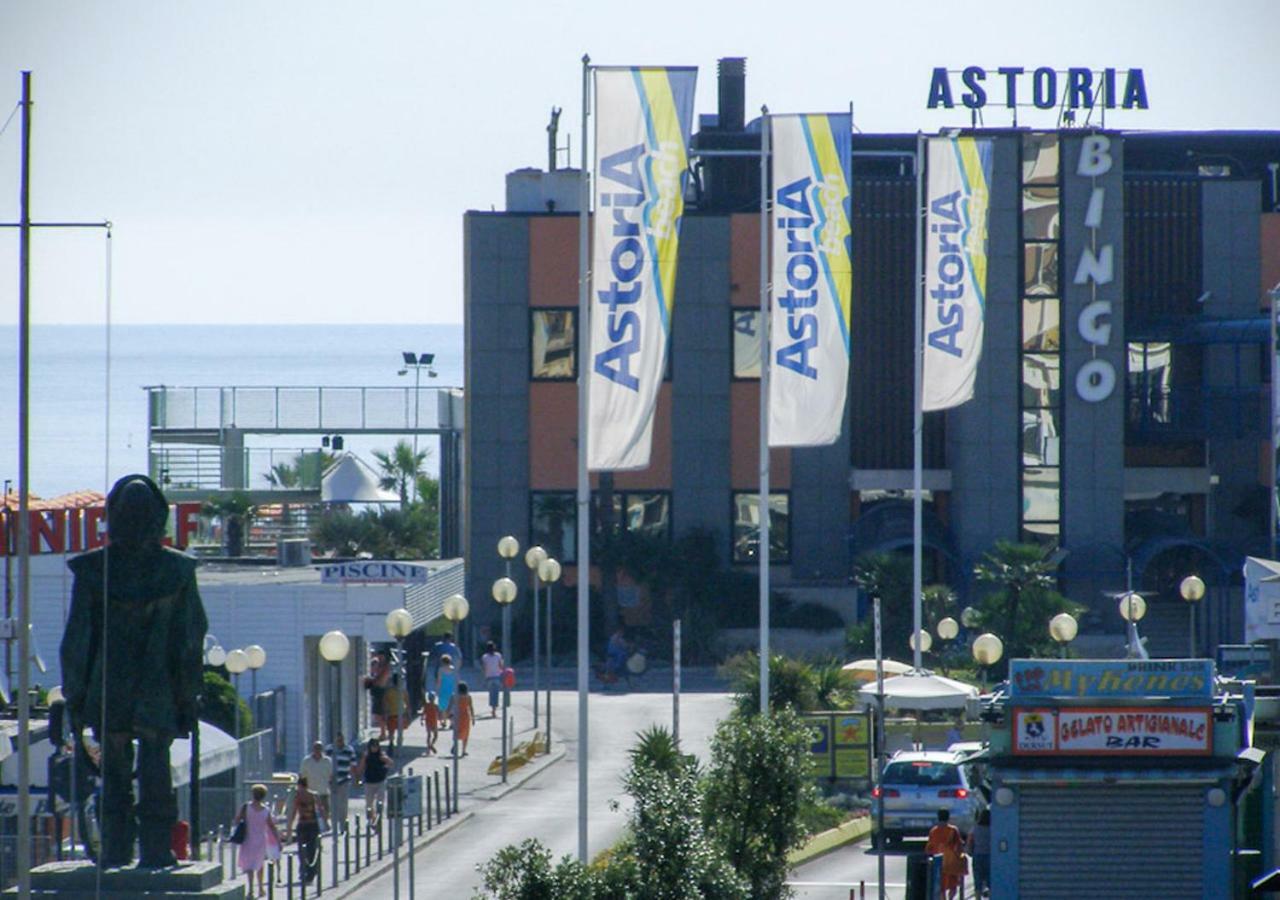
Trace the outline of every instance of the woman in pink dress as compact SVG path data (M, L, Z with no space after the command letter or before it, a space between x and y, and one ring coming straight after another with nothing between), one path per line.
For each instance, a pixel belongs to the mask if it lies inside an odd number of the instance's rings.
M239 847L238 864L247 879L246 898L256 897L253 890L253 874L257 872L258 888L257 897L265 897L264 875L265 865L268 855L278 858L282 844L269 809L265 803L267 792L265 785L255 784L251 789L251 802L245 804L237 814L232 827L242 819L246 822L245 840Z

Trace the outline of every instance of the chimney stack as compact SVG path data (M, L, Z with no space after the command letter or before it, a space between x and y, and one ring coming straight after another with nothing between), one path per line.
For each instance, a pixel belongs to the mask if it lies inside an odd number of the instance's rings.
M728 57L718 60L718 130L729 132L742 132L745 127L745 57Z

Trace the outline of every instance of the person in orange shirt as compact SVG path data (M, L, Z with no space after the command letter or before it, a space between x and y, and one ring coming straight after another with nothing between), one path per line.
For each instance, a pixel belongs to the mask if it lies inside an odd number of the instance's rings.
M423 708L423 721L427 737L426 751L429 755L437 752L436 745L439 733L440 718L436 695L434 692L428 692Z
M461 755L466 756L471 724L475 716L473 703L467 684L459 681L456 691L450 701L448 713L454 724L454 755L458 755L460 745Z
M930 856L941 854L943 858L942 867L942 884L944 900L956 900L961 880L966 871L967 866L963 855L964 841L959 830L949 822L949 809L939 809L937 814L938 822L929 832L925 852Z

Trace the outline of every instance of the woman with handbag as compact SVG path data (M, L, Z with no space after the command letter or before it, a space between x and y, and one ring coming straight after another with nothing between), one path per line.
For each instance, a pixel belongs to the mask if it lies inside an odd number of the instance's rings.
M268 789L262 784L255 784L251 789L251 802L244 804L236 815L230 841L239 844L238 865L247 878L246 898L265 897L264 870L268 855L278 856L281 841L269 809L265 803ZM256 896L253 889L253 876L257 872L258 890Z

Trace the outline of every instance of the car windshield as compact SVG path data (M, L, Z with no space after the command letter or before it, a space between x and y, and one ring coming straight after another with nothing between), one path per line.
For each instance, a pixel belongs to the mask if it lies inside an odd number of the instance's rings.
M962 784L959 767L952 763L921 761L902 761L890 763L886 768L883 780L885 784L896 784L922 786L941 786Z

